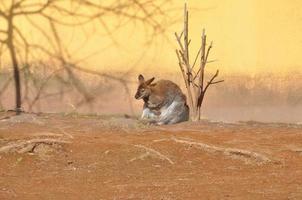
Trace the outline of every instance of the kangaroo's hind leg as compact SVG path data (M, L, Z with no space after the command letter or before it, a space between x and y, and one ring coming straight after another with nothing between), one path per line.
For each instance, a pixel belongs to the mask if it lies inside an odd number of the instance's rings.
M186 105L182 105L184 106L180 106L178 110L175 113L175 117L172 118L169 122L169 124L173 124L182 122L190 120L189 119L189 107Z
M186 121L189 119L189 109L187 105L184 102L174 101L172 104L163 110L159 120L158 123L158 125L169 124L173 124L181 122Z
M175 101L173 102L169 105L170 106L164 107L161 109L161 114L160 116L157 124L160 125L167 124L171 124L171 122L175 117L176 112L174 111L176 111L178 106L179 106L179 102Z

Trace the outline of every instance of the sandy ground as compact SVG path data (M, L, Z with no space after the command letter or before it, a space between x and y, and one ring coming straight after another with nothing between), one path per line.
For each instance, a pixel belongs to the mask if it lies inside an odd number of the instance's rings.
M233 124L206 122L193 123L189 122L175 125L163 126L147 126L135 120L116 116L87 116L55 114L32 115L26 114L19 117L4 118L10 113L0 113L0 200L13 199L83 199L87 200L102 199L236 199L302 199L302 125L267 123L245 122Z

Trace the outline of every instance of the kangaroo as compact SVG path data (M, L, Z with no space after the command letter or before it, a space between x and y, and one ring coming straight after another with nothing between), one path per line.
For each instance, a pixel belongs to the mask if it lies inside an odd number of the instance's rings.
M139 85L135 97L137 100L141 99L144 101L143 112L141 118L149 120L152 123L159 124L157 125L180 123L178 122L188 121L189 117L189 108L186 102L186 96L182 92L178 85L168 80L160 80L152 84L155 78L154 77L146 81L145 80L143 75L138 75L138 81Z

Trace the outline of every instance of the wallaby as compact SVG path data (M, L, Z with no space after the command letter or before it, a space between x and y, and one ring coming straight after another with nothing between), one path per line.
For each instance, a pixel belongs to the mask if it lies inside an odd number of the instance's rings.
M189 119L189 108L186 102L186 96L182 92L178 85L168 80L160 80L152 84L155 78L154 77L146 81L145 80L143 75L139 75L138 78L139 85L135 97L137 99L143 99L144 102L143 111L141 118L146 119L153 123L160 125L167 124L172 124L190 120Z

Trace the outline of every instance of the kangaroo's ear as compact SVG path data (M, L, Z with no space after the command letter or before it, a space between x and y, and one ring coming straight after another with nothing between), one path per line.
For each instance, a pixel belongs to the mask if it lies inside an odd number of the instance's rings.
M138 79L139 83L143 83L145 80L143 75L141 73L138 77Z
M147 84L145 85L149 85L154 81L155 77L154 77L150 79L145 82Z

